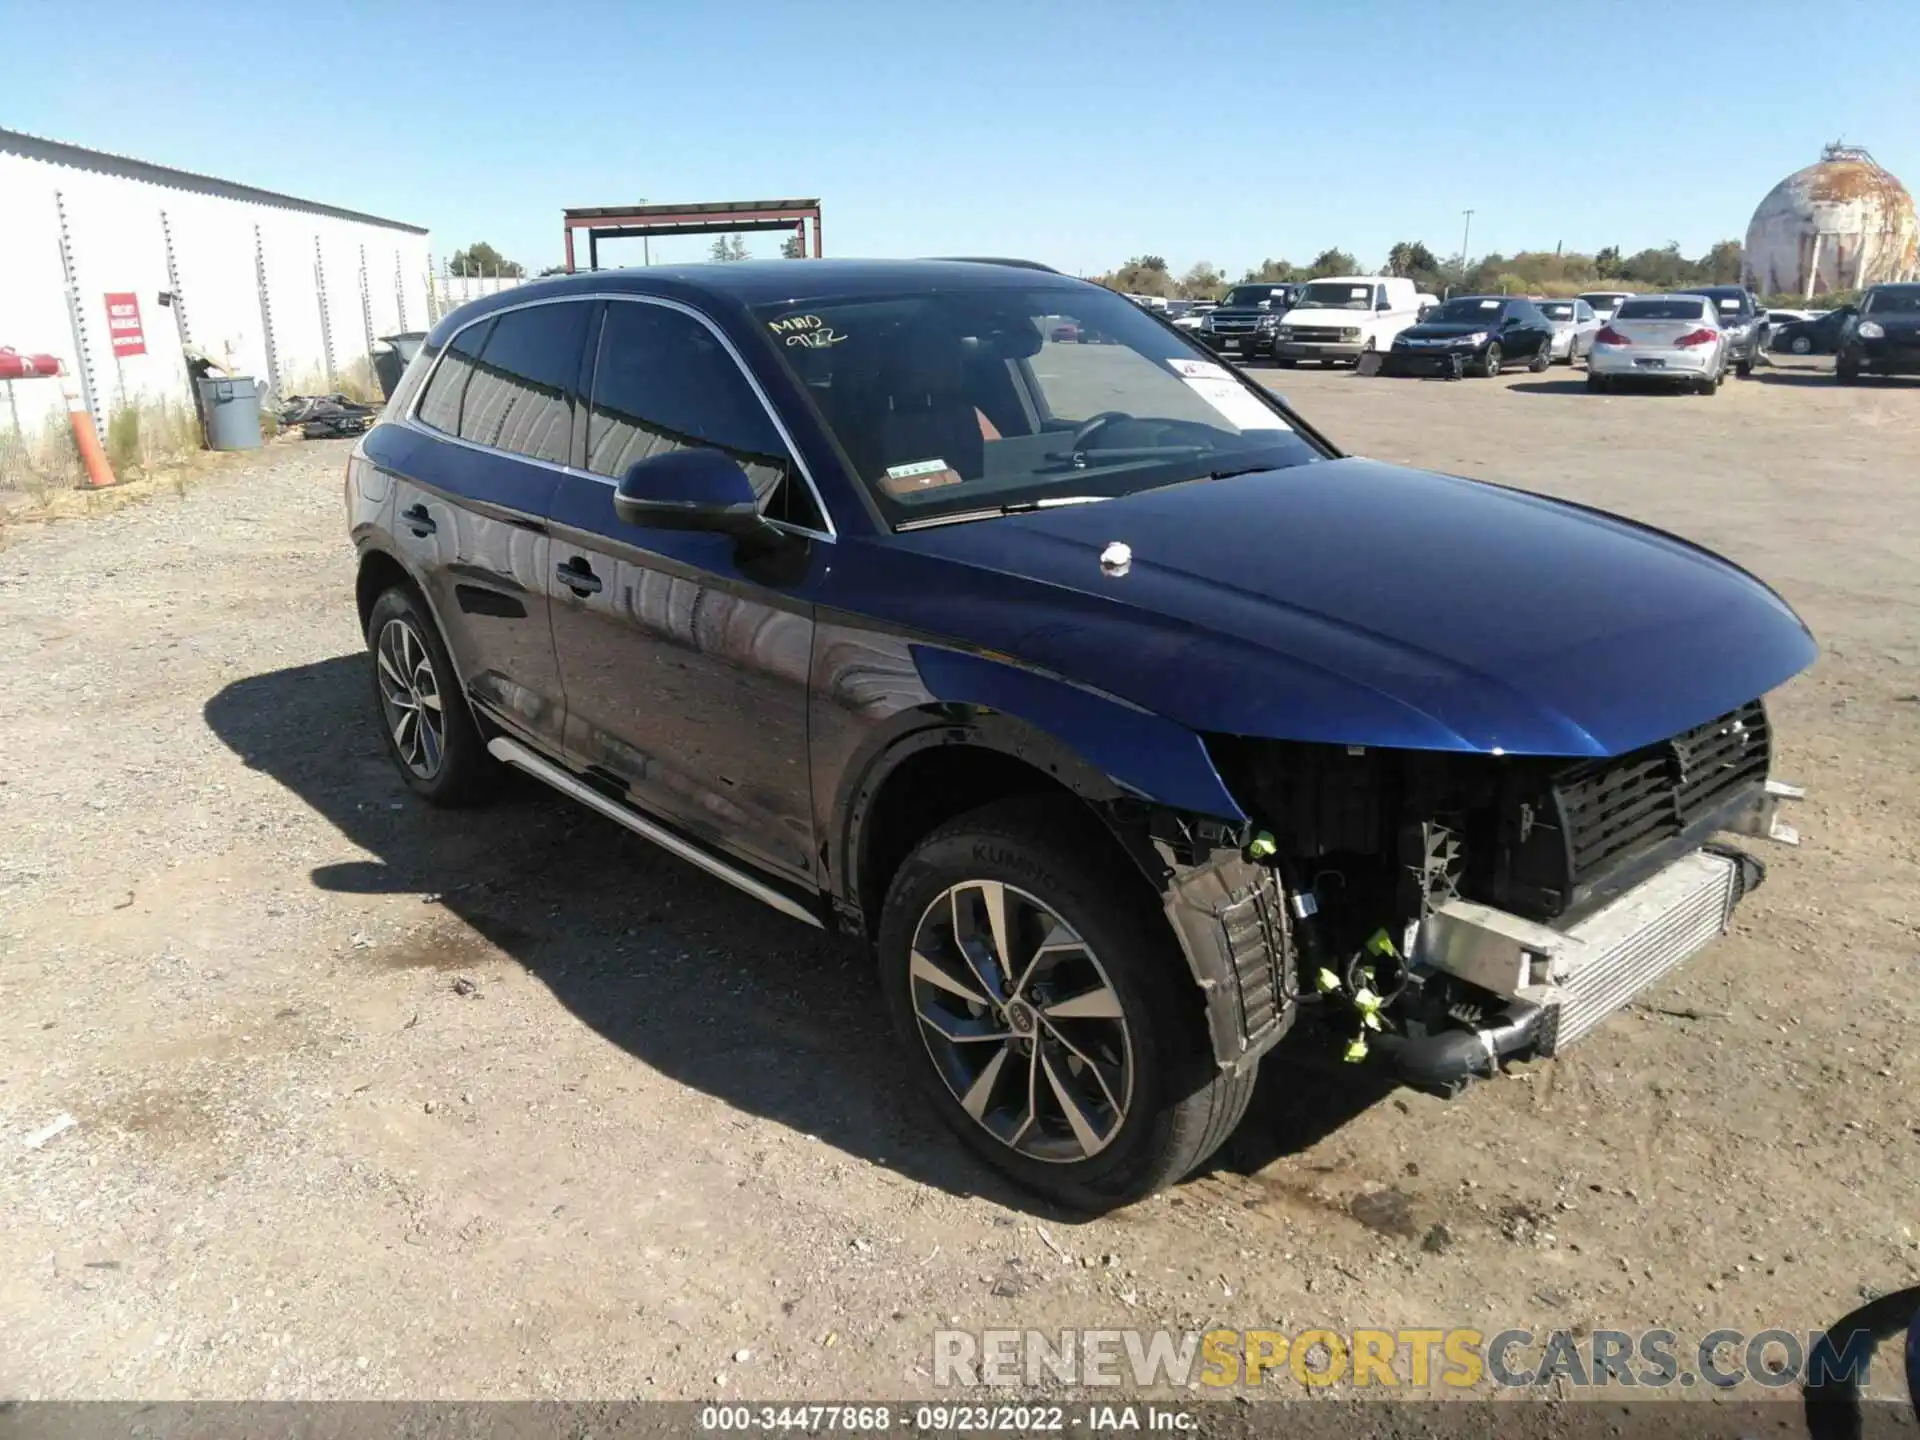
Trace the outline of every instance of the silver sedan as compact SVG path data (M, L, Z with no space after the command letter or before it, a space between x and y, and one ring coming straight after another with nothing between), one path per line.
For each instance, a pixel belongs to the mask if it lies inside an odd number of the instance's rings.
M1534 302L1552 325L1551 360L1574 365L1588 354L1602 322L1585 299L1544 299Z
M1637 295L1623 301L1610 320L1597 331L1588 355L1588 389L1598 391L1608 390L1621 380L1634 379L1673 384L1707 396L1716 393L1729 367L1729 344L1712 299L1695 295Z

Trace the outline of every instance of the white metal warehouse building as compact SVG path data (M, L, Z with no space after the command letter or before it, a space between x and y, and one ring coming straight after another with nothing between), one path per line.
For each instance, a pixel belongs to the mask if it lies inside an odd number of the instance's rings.
M0 347L58 356L70 379L12 381L12 402L24 430L36 434L54 411L64 410L63 383L79 388L102 435L115 408L157 400L191 402L181 342L264 382L276 394L325 392L385 334L428 328L434 300L428 231L420 227L134 159L0 129ZM115 357L105 296L136 296L145 353Z

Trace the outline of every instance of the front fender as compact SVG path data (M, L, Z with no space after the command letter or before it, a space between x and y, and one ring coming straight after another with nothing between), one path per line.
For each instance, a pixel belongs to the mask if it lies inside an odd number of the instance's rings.
M910 648L923 685L936 703L975 707L1017 718L1052 739L1133 796L1167 807L1237 822L1246 818L1222 780L1200 738L1182 726L1102 692L996 658L916 644Z

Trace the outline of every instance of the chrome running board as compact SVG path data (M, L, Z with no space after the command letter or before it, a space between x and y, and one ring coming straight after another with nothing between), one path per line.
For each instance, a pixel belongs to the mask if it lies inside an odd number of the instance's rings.
M732 866L597 791L562 768L542 758L514 740L503 736L490 740L487 750L497 759L527 773L635 833L792 918L824 930L823 922L801 903L739 869Z

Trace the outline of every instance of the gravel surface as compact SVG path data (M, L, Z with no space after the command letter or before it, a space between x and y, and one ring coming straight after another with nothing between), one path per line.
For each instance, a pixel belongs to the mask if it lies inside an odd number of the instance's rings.
M252 462L112 514L9 535L0 568L0 1246L0 1394L16 1397L904 1396L931 1393L931 1331L944 1326L1215 1326L1825 1326L1872 1295L1920 1282L1920 1058L1909 1044L1920 933L1920 385L1841 389L1813 372L1768 372L1713 399L1585 395L1563 371L1455 384L1262 371L1350 449L1568 495L1689 534L1773 580L1821 635L1824 658L1778 700L1779 773L1809 786L1800 851L1768 850L1772 876L1726 939L1572 1051L1444 1103L1271 1068L1253 1114L1214 1172L1129 1211L1088 1223L1039 1210L964 1158L902 1084L863 957L781 918L592 815L525 786L483 813L443 816L412 802L389 771L373 721L340 504L345 442L279 444Z

